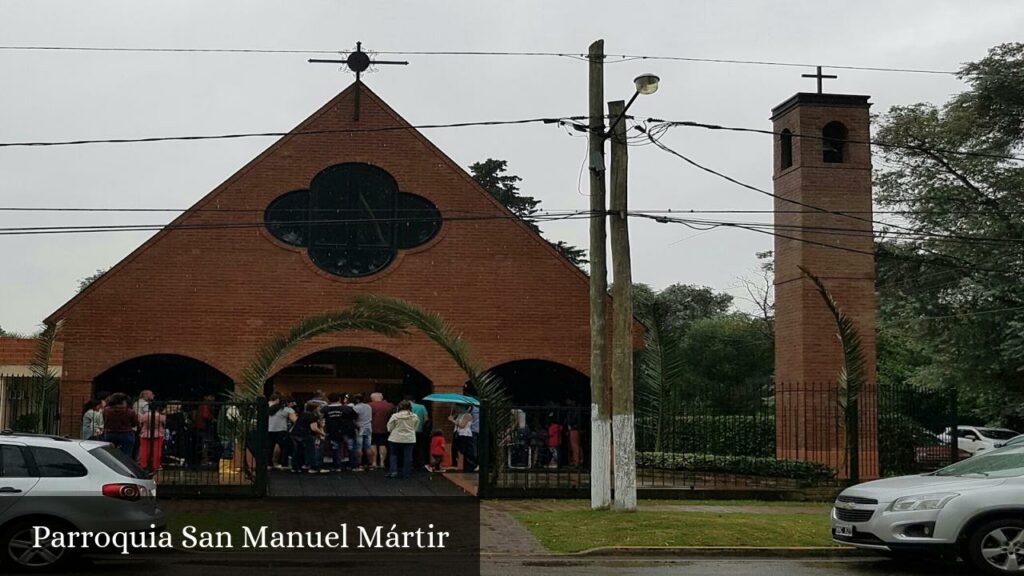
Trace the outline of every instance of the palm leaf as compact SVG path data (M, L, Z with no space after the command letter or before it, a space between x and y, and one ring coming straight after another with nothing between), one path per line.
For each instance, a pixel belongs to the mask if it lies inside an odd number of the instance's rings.
M36 349L30 366L30 370L36 388L35 427L37 433L42 433L45 424L43 416L50 397L59 384L59 378L55 370L50 367L50 359L63 321L59 321L45 325L43 330L36 338Z
M800 266L800 271L812 281L836 322L837 335L843 350L843 365L838 376L837 403L843 417L839 422L845 433L847 452L853 459L857 457L856 441L858 432L858 403L861 392L866 385L867 373L866 362L859 334L852 320L844 314L834 298L819 277ZM856 470L851 470L851 474L856 474ZM851 464L851 468L857 467Z
M345 311L321 314L304 319L294 326L287 332L273 336L263 344L243 371L241 388L233 394L233 399L240 401L250 401L262 397L267 379L273 374L280 361L299 344L314 337L329 333L345 331L368 331L395 337L406 332L407 326L399 322L394 318L384 318L372 316L357 310Z
M422 333L448 353L466 375L474 394L485 404L488 416L485 420L492 440L502 438L511 425L511 400L500 377L488 371L482 371L473 356L467 342L453 327L445 323L438 314L422 310L414 305L399 299L368 295L356 297L353 309L365 315L398 325L405 325ZM506 460L503 456L504 443L493 444L495 460L499 465L492 468L496 472Z
M635 393L637 398L639 425L654 442L654 450L660 452L671 446L672 412L671 407L675 405L677 391L685 373L685 359L682 353L681 339L676 331L671 330L665 321L665 315L654 300L641 296L637 300L637 317L645 329L644 335L645 345L638 355Z

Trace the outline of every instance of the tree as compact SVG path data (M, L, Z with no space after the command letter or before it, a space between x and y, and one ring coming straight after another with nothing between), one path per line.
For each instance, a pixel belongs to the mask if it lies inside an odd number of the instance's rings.
M718 414L749 413L755 410L768 395L774 369L773 340L763 333L758 319L742 313L707 317L694 321L681 340L681 352L685 365L680 396Z
M878 246L879 341L888 345L906 336L913 344L879 351L879 373L934 386L959 386L966 421L1019 426L1024 423L1024 230L1024 163L1004 158L1024 151L1024 43L995 46L984 59L964 65L958 74L970 87L941 106L925 103L893 107L878 122L877 137L884 162L876 174L876 199L880 206L905 212L897 227L891 227ZM887 364L898 359L907 361L892 371Z
M727 314L733 302L733 297L726 293L716 292L709 287L684 284L673 284L657 293L656 298L661 313L665 315L666 326L684 333L690 325L697 320Z
M519 176L507 173L507 160L488 159L469 166L470 173L477 183L518 217L538 235L542 235L540 229L530 218L536 214L541 201L531 196L526 196L520 193L518 183L522 180ZM586 256L586 251L561 241L554 242L548 241L561 255L573 264L581 268L587 263Z
M101 269L97 269L94 274L84 277L79 280L79 284L77 292L81 292L84 290L103 275L110 269L108 268Z

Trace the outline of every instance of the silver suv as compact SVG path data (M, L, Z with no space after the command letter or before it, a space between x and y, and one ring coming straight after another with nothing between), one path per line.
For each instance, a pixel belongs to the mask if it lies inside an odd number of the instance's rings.
M166 524L163 512L156 506L156 483L130 459L108 443L76 440L53 436L20 434L3 431L0 435L0 568L0 572L15 569L29 571L53 569L69 561L75 551L49 545L44 540L38 548L34 544L34 526L46 526L52 532L129 532L162 529Z
M845 490L838 496L832 515L832 536L838 542L897 555L926 552L948 552L959 555L979 570L991 574L1024 574L1024 444L987 451L930 474L884 479L857 485Z

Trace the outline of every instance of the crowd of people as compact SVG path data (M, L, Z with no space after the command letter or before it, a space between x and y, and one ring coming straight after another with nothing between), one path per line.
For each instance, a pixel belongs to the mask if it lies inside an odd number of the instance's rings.
M442 430L434 425L425 406L408 395L396 405L386 400L381 392L371 393L368 403L362 394L349 395L337 393L326 395L320 390L300 408L292 397L274 393L269 399L268 444L268 460L271 468L309 474L386 469L388 478L408 478L414 468L422 467L431 472L441 471L449 445ZM454 409L448 419L452 422L454 431L451 446L451 462L455 463L461 454L464 472L476 471L476 438L479 433L479 410L473 406Z
M234 440L225 436L218 426L221 407L213 395L205 395L201 401L188 403L176 402L166 404L157 402L152 390L142 390L135 399L123 393L101 393L84 404L80 436L84 439L98 440L111 443L126 455L137 460L140 466L149 471L158 472L166 465L195 468L216 467L218 461L234 451Z
M472 406L454 406L449 415L451 437L447 439L441 424L432 420L426 407L407 394L396 406L377 391L364 398L362 394L326 394L318 390L312 398L300 406L292 397L275 393L268 399L268 435L266 461L269 468L311 474L384 469L388 478L408 478L416 468L440 473L448 462L468 473L477 471L477 445L480 427L479 407ZM143 390L136 398L120 393L102 393L84 404L80 438L109 442L148 471L159 472L165 465L192 468L215 467L218 460L232 457L237 439L223 430L223 421L245 421L250 433L255 433L255 421L238 416L236 406L219 404L211 394L196 402L159 403L151 390ZM245 440L245 449L251 451L251 441Z

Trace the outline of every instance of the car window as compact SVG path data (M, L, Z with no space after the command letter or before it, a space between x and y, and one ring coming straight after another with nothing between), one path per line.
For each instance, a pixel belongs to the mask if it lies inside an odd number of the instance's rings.
M148 476L133 460L118 449L108 444L89 450L89 453L95 457L106 466L118 474L131 478L144 478Z
M51 478L83 477L87 475L87 469L73 456L64 450L51 448L37 447L28 447L38 470L40 477Z
M32 477L28 465L23 452L20 447L9 445L0 445L0 477L12 478L19 477Z
M981 432L987 438L998 440L1008 440L1018 435L1016 432L1008 430L996 429L982 429Z
M1005 448L988 451L942 469L934 473L937 476L968 476L1002 478L1013 477L1024 475L1024 447L1015 446L1010 448Z
M959 429L958 432L958 436L962 438L963 438L969 435L976 436L977 436L977 432L975 430L971 429Z

